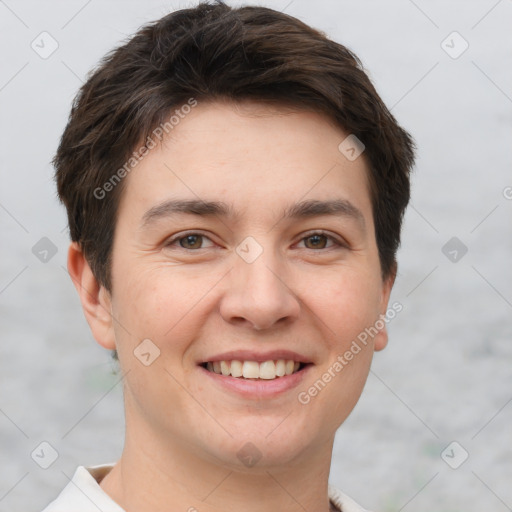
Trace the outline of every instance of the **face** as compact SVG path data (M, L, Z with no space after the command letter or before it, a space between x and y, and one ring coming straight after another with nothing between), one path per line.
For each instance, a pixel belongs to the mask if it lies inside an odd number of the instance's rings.
M163 144L151 150L127 177L119 209L112 258L112 294L100 294L113 319L99 327L99 319L89 318L95 337L104 348L117 349L124 377L127 424L133 435L147 433L169 445L180 443L200 458L242 468L247 455L261 457L258 467L298 463L312 454L331 449L335 431L352 410L366 381L373 352L384 347L388 338L378 317L386 312L392 280L382 280L375 235L364 154L351 162L337 148L348 135L320 114L279 109L248 102L237 106L221 103L198 104L166 137ZM378 323L380 333L361 342L361 333Z

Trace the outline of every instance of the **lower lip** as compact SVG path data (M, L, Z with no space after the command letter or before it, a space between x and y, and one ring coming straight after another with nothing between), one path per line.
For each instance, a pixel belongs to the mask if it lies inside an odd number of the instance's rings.
M251 379L237 378L230 376L225 376L210 371L200 366L198 368L211 379L227 390L245 398L266 399L275 397L298 386L305 377L312 365L308 364L304 368L297 372L290 375L267 380L263 379Z

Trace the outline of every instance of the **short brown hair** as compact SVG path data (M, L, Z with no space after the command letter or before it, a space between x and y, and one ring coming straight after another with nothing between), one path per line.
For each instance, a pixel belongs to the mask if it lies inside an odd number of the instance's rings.
M119 179L126 174L126 162L159 125L165 123L171 111L191 100L272 101L326 114L337 125L363 142L369 169L370 192L382 275L386 277L396 271L396 251L399 245L402 220L410 195L409 174L414 162L414 143L409 134L399 126L378 95L358 59L351 51L295 18L269 8L250 6L231 8L219 0L213 3L202 2L195 8L179 10L141 28L129 41L106 55L75 97L69 119L54 160L59 197L67 209L71 240L79 242L97 280L111 292L111 256L117 211L124 181L111 183L117 169ZM107 194L98 194L110 180Z

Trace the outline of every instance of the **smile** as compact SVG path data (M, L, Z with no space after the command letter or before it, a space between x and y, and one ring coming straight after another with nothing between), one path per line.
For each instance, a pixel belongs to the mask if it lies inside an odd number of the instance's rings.
M226 377L230 376L235 378L246 379L271 380L291 375L301 370L306 364L292 360L279 359L277 360L269 360L260 362L248 360L244 361L236 360L223 360L203 363L201 366L209 371Z

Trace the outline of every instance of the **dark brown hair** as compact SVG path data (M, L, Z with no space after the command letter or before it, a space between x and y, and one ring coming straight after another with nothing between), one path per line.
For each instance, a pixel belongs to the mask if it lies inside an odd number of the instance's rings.
M59 197L67 209L71 240L79 242L97 280L111 292L110 264L117 209L125 180L120 179L131 170L126 161L139 158L134 151L149 142L157 127L167 122L172 111L191 101L242 100L272 101L326 114L337 125L363 142L369 170L368 178L382 274L384 278L395 273L402 218L410 196L409 174L414 161L414 144L409 134L399 126L376 92L358 59L351 51L293 17L268 8L252 6L232 8L219 1L201 4L194 8L179 10L143 27L126 43L107 54L82 87L74 101L68 122L54 160Z

